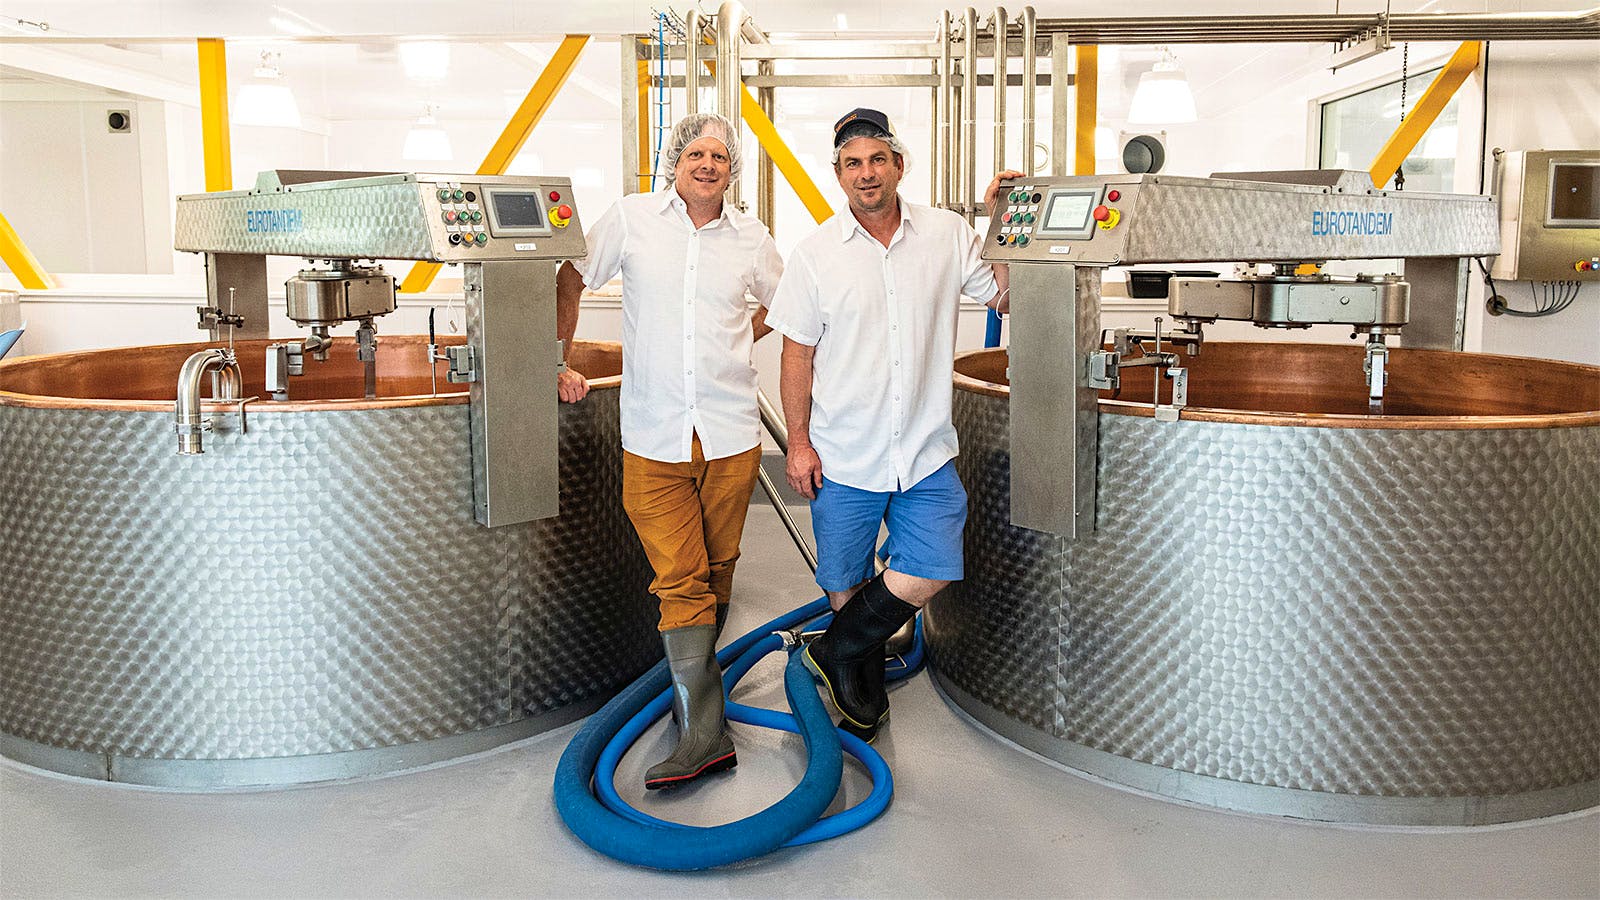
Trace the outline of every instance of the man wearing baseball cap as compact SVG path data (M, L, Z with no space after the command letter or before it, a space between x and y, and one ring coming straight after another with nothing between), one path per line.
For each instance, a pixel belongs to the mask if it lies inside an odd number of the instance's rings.
M805 664L828 690L847 730L871 741L889 714L883 667L885 641L946 585L963 577L962 538L968 499L953 467L958 445L951 419L953 363L960 298L964 294L1006 312L1007 270L981 259L982 238L955 212L910 203L898 193L908 154L884 112L859 107L839 119L834 128L833 165L849 204L795 246L765 322L783 335L782 396L788 431L787 480L810 501L818 555L817 580L837 612L831 627L803 650ZM890 532L882 550L888 569L875 575L873 557L881 525ZM1022 175L1009 171L998 174L983 197L992 212L1001 179Z

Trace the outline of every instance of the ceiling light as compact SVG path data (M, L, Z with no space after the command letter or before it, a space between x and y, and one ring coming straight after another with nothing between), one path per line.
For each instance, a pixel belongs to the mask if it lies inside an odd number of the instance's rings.
M1186 123L1196 121L1197 117L1193 95L1184 72L1173 55L1163 46L1161 58L1150 71L1141 75L1130 107L1128 123L1144 125Z
M403 147L402 155L405 160L426 161L453 161L453 151L447 134L437 126L432 107L427 106L424 113L407 133Z
M399 54L408 79L421 82L435 82L442 81L448 73L450 61L450 44L440 41L408 41L399 44Z
M253 73L258 80L241 86L232 103L232 120L238 125L298 128L301 124L301 117L295 97L287 86L278 82L282 77L276 54L264 50Z

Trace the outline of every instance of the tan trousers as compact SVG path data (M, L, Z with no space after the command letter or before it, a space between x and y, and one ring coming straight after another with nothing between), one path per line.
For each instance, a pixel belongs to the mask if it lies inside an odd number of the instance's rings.
M649 588L660 601L660 631L695 625L714 625L717 605L728 603L745 520L762 453L760 445L735 456L706 461L699 438L695 435L690 462L666 463L623 452L623 504L656 575Z

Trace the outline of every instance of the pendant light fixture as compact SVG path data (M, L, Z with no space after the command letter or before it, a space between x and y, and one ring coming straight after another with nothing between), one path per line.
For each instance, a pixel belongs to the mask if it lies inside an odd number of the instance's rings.
M1128 123L1140 125L1156 125L1194 122L1197 118L1194 98L1185 74L1168 48L1160 47L1161 57L1150 71L1141 75L1129 110Z
M403 159L419 161L453 161L453 152L448 135L436 124L433 105L425 105L424 113L406 135L402 153Z
M234 99L232 117L234 123L238 125L298 128L302 123L297 103L290 89L283 83L278 53L262 50L259 64L253 72L255 80L242 86Z

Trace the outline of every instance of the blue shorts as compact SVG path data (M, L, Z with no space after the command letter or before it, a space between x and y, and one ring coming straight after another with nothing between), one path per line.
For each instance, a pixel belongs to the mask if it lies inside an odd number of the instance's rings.
M882 523L887 522L889 535L880 551L892 569L899 573L933 580L954 581L963 578L963 530L967 515L967 497L952 460L908 489L888 492L866 491L826 479L810 506L819 562L815 580L826 591L844 591L875 576L873 554Z

